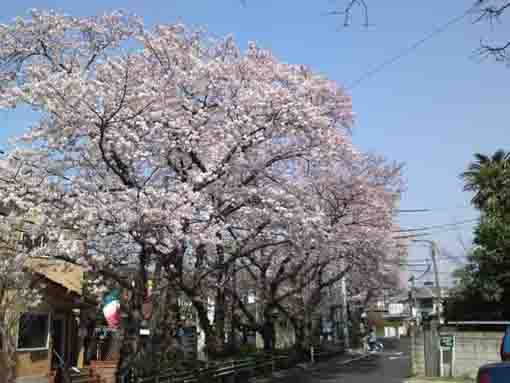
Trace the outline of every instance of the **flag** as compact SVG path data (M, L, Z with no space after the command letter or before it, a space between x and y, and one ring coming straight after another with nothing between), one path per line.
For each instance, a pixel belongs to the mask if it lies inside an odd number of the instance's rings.
M105 297L103 301L103 314L108 324L108 327L112 328L116 328L119 326L121 318L120 311L120 294L118 290L114 290Z

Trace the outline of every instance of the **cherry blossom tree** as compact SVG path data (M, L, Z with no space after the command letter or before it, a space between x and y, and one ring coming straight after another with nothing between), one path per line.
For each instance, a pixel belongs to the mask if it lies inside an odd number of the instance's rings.
M7 154L13 170L6 181L8 198L12 203L39 210L40 218L33 228L34 235L45 234L47 252L56 257L82 265L99 278L91 283L103 289L112 283L126 290L122 303L127 319L138 329L144 321L142 307L149 297L148 280L152 280L153 316L149 324L154 336L164 336L161 324L178 320L169 309L181 293L194 305L211 354L222 350L227 302L233 302L258 332L271 326L271 310L278 310L296 322L300 317L291 304L298 298L308 306L320 302L321 292L355 269L362 273L368 263L380 263L387 253L376 248L393 249L393 209L400 191L399 168L358 152L351 143L349 131L352 121L351 99L334 83L302 66L286 64L252 42L243 54L230 36L220 41L177 24L146 29L140 19L119 13L87 18L78 18L33 10L28 17L0 27L0 105L8 109L28 105L40 114L38 120ZM242 299L230 285L241 268L263 296L263 322L253 318L242 306ZM142 356L143 347L137 332L124 344L120 362L120 373ZM215 299L215 324L208 320L208 301Z
M15 382L15 375L17 340L20 315L26 308L36 306L40 301L39 289L41 286L37 284L30 269L27 269L27 250L23 240L23 235L26 228L26 217L14 206L3 203L0 207L0 365L2 372L2 382L11 383ZM7 199L4 193L0 193L4 201Z
M307 228L306 236L299 229L293 237L292 232L297 226L279 226L287 229L276 233L288 241L282 246L268 248L240 260L244 268L248 288L257 289L259 316L250 311L238 295L237 300L247 326L260 332L264 339L266 349L272 344L272 318L275 311L279 311L292 323L298 339L298 346L306 347L311 339L310 326L321 305L325 292L336 286L343 277L349 277L358 290L368 290L375 286L381 288L392 278L386 277L387 269L399 264L400 256L400 245L394 238L395 226L393 222L394 212L402 186L399 166L387 164L380 158L358 154L349 156L345 152L341 163L330 162L327 166L321 166L320 161L308 169L305 176L313 179L300 196L300 208L307 209L302 215L310 218L303 226ZM364 279L361 284L357 279L357 275Z
M334 83L314 74L304 67L285 64L254 44L242 55L231 38L212 42L202 33L189 31L181 25L161 25L151 31L145 30L140 20L117 13L91 18L75 18L48 12L33 11L30 17L0 28L0 63L3 82L0 103L7 108L27 104L40 113L39 122L30 129L10 155L11 160L21 161L25 170L17 193L12 196L17 202L29 200L40 209L45 235L59 257L85 266L131 291L129 311L138 318L145 297L149 271L162 272L197 303L196 289L188 288L189 274L184 274L183 262L187 248L215 250L198 256L197 262L206 262L217 271L223 267L222 248L231 220L255 232L268 221L274 206L297 182L286 173L289 163L332 159L338 150L349 151L352 147L344 132L351 119L350 100ZM292 207L279 215L304 223L305 218L297 215L301 209ZM137 270L133 283L127 282L120 270L134 264Z

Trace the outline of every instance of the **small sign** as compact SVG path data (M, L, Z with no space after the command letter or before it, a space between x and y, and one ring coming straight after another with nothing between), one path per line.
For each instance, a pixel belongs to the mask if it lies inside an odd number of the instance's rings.
M140 335L146 336L150 335L150 330L148 329L140 329Z
M455 336L451 334L442 334L444 335L440 335L440 340L439 338L440 344L440 348L446 350L452 350L455 346Z

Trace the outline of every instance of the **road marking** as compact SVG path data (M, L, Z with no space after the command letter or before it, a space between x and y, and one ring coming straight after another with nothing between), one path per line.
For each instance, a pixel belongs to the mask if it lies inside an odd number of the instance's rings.
M403 359L407 359L410 357L406 355L403 356L391 356L387 359L392 360Z
M338 364L341 365L345 365L356 361L361 360L370 356L372 354L364 354L358 357L347 360L340 363Z

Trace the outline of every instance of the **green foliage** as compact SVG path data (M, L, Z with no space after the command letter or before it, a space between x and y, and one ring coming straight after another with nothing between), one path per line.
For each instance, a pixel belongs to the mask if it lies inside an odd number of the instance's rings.
M500 150L490 156L475 154L476 161L469 165L468 169L461 175L465 182L465 190L475 192L471 203L481 211L481 218L474 232L474 247L468 259L468 264L456 273L460 280L460 285L447 306L448 319L469 320L510 319L510 153Z
M257 349L255 345L251 344L246 344L239 346L239 349L238 354L242 357L250 356L257 353Z
M476 161L470 164L467 170L460 175L465 183L464 190L474 192L472 202L474 206L483 211L494 209L499 210L504 205L509 206L509 202L504 200L504 197L509 195L508 188L510 184L510 179L509 175L510 167L510 153L501 150L499 150L490 157L479 153L475 154Z

